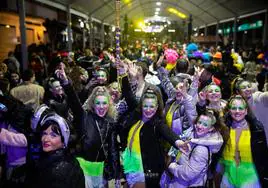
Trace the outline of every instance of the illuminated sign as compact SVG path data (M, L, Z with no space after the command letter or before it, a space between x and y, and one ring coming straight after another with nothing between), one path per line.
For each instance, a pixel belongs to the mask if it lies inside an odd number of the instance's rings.
M239 31L237 32L244 31L245 31L253 29L261 28L263 25L263 21L261 20L259 20L253 23L246 23L239 26L238 26L237 30ZM225 34L229 34L231 31L231 27L227 27L229 28L225 28L222 30L221 29L217 31L220 33L222 33L223 30L224 35ZM234 27L232 27L232 32L234 32Z

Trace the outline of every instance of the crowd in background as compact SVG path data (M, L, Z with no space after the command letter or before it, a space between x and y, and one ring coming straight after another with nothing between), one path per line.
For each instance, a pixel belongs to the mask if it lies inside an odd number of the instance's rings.
M183 45L150 43L138 46L130 46L120 49L120 59L116 58L115 50L111 48L53 52L45 45L31 45L28 50L29 54L28 70L23 70L20 55L10 51L7 58L0 65L0 187L49 187L56 188L71 187L87 188L108 187L146 187L150 188L163 187L185 188L190 187L255 188L268 186L268 152L267 148L268 138L268 49L259 47L235 50L231 48L218 46L209 48L192 43Z

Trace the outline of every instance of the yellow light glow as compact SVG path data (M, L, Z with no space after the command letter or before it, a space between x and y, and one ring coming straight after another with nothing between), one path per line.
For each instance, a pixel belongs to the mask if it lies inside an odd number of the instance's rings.
M132 1L130 0L123 0L123 3L128 4Z
M144 21L140 21L139 23L138 21L138 25L140 28L144 28L145 26L145 25Z
M168 8L167 11L174 14L179 17L183 19L185 19L187 16L183 13L174 8Z
M130 0L123 0L123 2L126 6L130 8L132 5L132 1Z

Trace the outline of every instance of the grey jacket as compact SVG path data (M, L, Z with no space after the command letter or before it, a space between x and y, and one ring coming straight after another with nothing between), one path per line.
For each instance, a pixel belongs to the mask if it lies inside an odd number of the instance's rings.
M195 120L197 116L195 99L193 99L194 91L192 92L197 86L196 82L193 82L187 95L180 101L176 101L176 90L172 84L165 69L161 67L156 71L158 71L158 75L160 80L161 80L161 84L164 90L168 97L168 99L165 106L165 112L166 114L169 110L169 109L174 102L179 104L179 107L174 111L172 119L172 129L176 134L181 135L183 132L192 127ZM196 88L196 93L197 93L197 89Z
M251 109L251 110L260 122L263 124L266 136L267 144L268 142L268 118L267 114L268 106L268 92L260 92L258 91L254 93L253 94L252 98L248 100L248 103Z
M168 187L171 188L183 188L200 186L204 186L206 182L207 178L207 173L209 165L211 162L211 157L212 153L216 153L220 150L223 143L223 138L219 132L212 132L199 139L195 138L191 139L192 147L189 153L183 153L177 162L174 162L169 165L169 170L174 176L173 180L170 183Z

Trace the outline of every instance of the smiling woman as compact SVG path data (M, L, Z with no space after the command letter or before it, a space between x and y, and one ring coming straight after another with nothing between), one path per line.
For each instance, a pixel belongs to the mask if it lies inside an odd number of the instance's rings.
M252 187L256 188L261 187L267 185L266 179L267 175L267 165L265 161L267 154L267 146L264 132L263 127L260 123L251 113L249 114L249 109L247 104L243 97L239 95L234 95L236 96L231 97L227 105L227 111L226 122L230 129L230 137L225 146L220 164L221 164L223 168L217 168L222 170L223 176L221 184L221 187Z
M43 188L52 187L60 187L73 188L78 187L85 188L85 182L83 172L79 165L78 161L74 157L69 154L67 150L69 139L70 133L69 126L65 120L54 112L50 112L41 121L41 139L43 152L40 159L38 161L36 167L31 174L31 177L29 177L30 183L29 187L39 187Z

